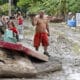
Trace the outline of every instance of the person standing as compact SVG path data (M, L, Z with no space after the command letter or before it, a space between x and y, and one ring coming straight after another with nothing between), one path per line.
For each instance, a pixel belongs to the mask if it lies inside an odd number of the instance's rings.
M19 35L25 36L24 35L23 32L24 34L23 29L23 18L21 14L21 12L18 12L17 16L18 24Z
M36 27L35 29L34 42L34 46L37 51L38 51L40 45L41 43L44 48L44 54L48 56L50 56L48 52L47 53L47 49L49 45L48 35L49 37L50 35L48 23L48 20L44 17L44 13L45 12L41 11L38 16L39 17L33 17L32 20L32 25Z
M19 41L19 38L18 31L13 22L11 21L9 25L8 25L11 31L12 29L13 33L13 36L16 37L17 41Z

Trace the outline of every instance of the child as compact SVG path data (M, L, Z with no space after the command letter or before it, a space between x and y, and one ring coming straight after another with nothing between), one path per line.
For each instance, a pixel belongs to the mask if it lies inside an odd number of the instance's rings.
M14 24L14 23L9 21L7 24L8 24L8 29L12 30L14 38L15 36L18 42L19 40L18 31Z

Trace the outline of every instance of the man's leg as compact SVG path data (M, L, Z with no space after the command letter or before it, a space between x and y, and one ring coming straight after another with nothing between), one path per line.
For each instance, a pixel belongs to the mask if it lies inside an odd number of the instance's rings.
M36 51L38 51L38 49L40 45L39 33L36 33L34 36L34 46Z
M44 46L44 52L47 52L47 46Z
M48 56L49 57L50 57L49 52L48 54L47 49L49 44L48 37L46 33L41 34L43 35L42 38L42 44L44 48L44 54Z
M35 47L35 50L38 51L38 47Z
M49 53L47 51L47 46L44 46L44 54L48 56L49 57L50 57Z

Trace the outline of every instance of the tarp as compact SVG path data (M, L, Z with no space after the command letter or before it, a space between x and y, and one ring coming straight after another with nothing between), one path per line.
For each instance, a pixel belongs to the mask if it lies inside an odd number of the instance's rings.
M0 41L0 48L10 49L11 50L20 51L29 56L31 56L40 60L47 61L48 61L48 57L47 56L36 51L34 51L31 49L22 45L22 44L11 43L9 42Z

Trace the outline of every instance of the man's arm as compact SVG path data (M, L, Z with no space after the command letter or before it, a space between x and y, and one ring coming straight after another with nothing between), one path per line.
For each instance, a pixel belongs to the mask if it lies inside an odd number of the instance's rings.
M46 27L48 34L48 36L50 36L49 27L48 22L46 23Z
M35 26L36 26L37 22L37 18L33 17L32 20L32 25Z

